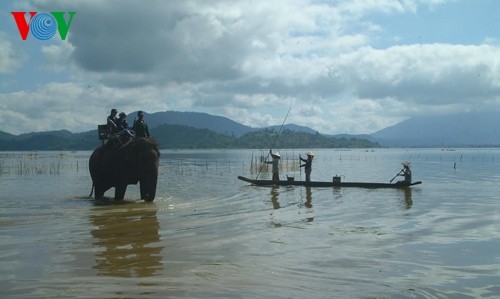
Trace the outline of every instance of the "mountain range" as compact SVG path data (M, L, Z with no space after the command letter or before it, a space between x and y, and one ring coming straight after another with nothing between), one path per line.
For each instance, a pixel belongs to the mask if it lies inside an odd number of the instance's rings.
M415 117L386 128L370 135L370 140L378 142L383 146L412 147L439 147L454 146L458 147L475 146L500 146L500 119L498 111L473 111L448 115L439 115Z
M342 134L336 135L328 135L322 134L310 128L293 124L283 125L283 132L293 132L297 136L288 137L287 146L294 147L325 147L341 145L349 147L353 146L370 147L384 146L389 147L456 147L479 146L500 146L500 135L497 130L500 126L500 119L494 111L487 112L471 112L442 116L431 116L417 117L409 119L371 134L357 135ZM144 113L153 136L160 136L169 146L197 148L198 147L226 147L263 146L270 141L269 137L260 132L278 132L282 126L272 126L264 128L253 128L236 122L228 118L204 113L192 112L165 111L150 114ZM0 150L61 149L90 149L96 146L97 140L97 130L79 133L73 133L66 130L30 133L15 135L0 131ZM138 112L129 113L128 119L131 126Z
M267 129L279 131L281 126L271 126L264 128L254 128L236 122L226 117L211 115L206 113L192 112L165 111L148 114L145 113L149 128L153 128L163 124L172 125L179 125L202 129L207 129L219 133L240 137L246 133L253 132L264 129ZM292 131L308 133L313 134L317 132L307 127L300 126L293 124L286 124L282 129L288 129ZM131 125L136 117L137 112L133 112L127 116Z
M366 139L388 147L438 147L455 146L459 147L474 146L500 146L500 134L498 130L500 126L500 112L492 111L481 112L474 111L447 115L437 115L416 117L408 119L397 124L383 129L371 134L360 134L356 135L346 134L330 135L337 138L353 138ZM166 111L147 115L148 123L152 128L162 124L182 125L197 128L205 128L211 131L239 137L247 133L267 129L279 131L281 126L277 125L264 128L255 128L243 125L228 118L204 113L190 112ZM310 128L293 124L287 124L282 128L292 131L313 134L318 132ZM133 112L128 119L135 117Z
M145 113L145 119L149 126L151 135L156 139L162 149L169 148L261 148L270 147L274 140L278 141L275 145L280 148L366 148L381 147L376 142L354 137L337 137L321 134L309 128L292 124L262 128L252 128L238 123L224 117L215 116L204 113L167 111L150 114ZM95 148L101 143L96 130L79 133L72 133L66 130L29 133L14 135L0 131L0 150L90 150ZM132 125L138 112L128 114L129 125Z

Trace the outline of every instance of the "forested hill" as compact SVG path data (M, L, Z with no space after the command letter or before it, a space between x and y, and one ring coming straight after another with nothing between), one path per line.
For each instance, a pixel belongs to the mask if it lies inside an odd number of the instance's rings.
M379 144L363 139L346 137L338 138L316 133L295 132L287 129L283 130L277 138L278 131L273 129L266 129L250 132L240 136L231 135L220 133L206 129L193 128L188 126L164 124L150 129L152 135L156 138L162 149L192 149L215 148L269 148L276 139L275 148L373 148L380 147ZM0 150L4 151L15 150L91 150L102 144L98 139L96 130L80 133L72 133L66 130L45 132L16 135L0 132Z
M275 148L369 148L380 147L379 144L364 139L350 138L337 138L317 133L313 134L302 132L297 132L286 129L282 131L278 137L278 131L271 129L266 129L247 133L239 137L214 132L207 129L198 129L176 125L162 125L152 130L152 134L156 137L160 144L161 148L268 148L276 140Z

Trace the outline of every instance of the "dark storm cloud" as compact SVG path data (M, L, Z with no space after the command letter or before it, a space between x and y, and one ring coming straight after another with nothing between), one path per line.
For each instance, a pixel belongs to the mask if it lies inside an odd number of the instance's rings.
M147 79L154 84L169 81L190 81L194 82L209 79L217 79L221 80L235 78L240 74L234 67L243 48L237 37L225 32L222 24L216 19L211 19L211 16L199 14L194 6L187 2L171 1L150 1L141 3L129 1L103 1L84 4L78 8L79 23L75 25L72 42L75 48L73 56L77 64L85 70L103 74L106 81L106 74L113 74L115 81L119 74L142 73L147 75Z

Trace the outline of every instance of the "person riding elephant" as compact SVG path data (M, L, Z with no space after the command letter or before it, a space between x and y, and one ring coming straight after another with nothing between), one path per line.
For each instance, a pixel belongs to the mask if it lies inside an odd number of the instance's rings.
M140 189L141 199L148 201L153 201L156 195L156 191L160 153L156 141L152 138L138 138L126 146L117 149L108 143L97 148L92 154L89 160L89 169L95 191L95 199L99 199L103 198L106 191L113 187L115 188L115 200L123 200L126 191L127 185L140 183Z
M138 119L134 121L133 128L134 131L136 135L136 137L148 137L152 136L150 135L147 123L144 119L144 115L143 111L138 111L137 115Z
M115 108L111 109L110 115L107 118L107 132L109 137L114 136L117 132L117 126L116 121L117 123L117 116L116 118L117 113L117 109L113 109Z
M124 130L129 129L128 123L126 119L127 115L125 112L121 112L119 115L119 117L120 118L116 119L115 125L116 123L117 132L120 132Z

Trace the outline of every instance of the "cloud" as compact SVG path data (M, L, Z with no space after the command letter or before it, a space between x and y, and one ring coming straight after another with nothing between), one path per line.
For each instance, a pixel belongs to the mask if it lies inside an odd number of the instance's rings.
M85 20L85 26L75 27L74 37L72 42L75 47L74 56L75 62L84 70L102 74L103 83L111 85L118 84L119 74L123 74L125 85L132 74L147 74L140 84L163 84L170 81L183 82L197 82L208 79L228 79L239 75L234 67L241 51L237 37L228 32L229 28L222 26L224 15L216 10L212 13L208 12L209 6L194 6L188 2L167 2L151 1L146 5L136 6L137 2L123 1L106 1L80 8L79 14L93 16Z
M32 92L21 91L8 94L0 94L0 126L3 131L15 134L30 132L66 129L75 132L79 132L94 129L98 124L105 123L105 119L111 108L116 108L120 111L130 112L140 110L147 106L146 112L152 112L166 109L166 105L156 100L162 95L156 88L146 87L129 90L117 90L109 87L88 85L84 86L72 83L50 83Z
M352 92L360 97L379 98L394 98L412 104L440 105L458 102L474 105L479 105L497 95L499 91L500 73L500 49L487 45L460 45L433 44L423 45L396 46L381 50L365 47L354 52L345 54L341 61L333 67L335 72L342 73L342 79L345 85L352 87Z
M55 128L66 128L78 131L92 129L113 107L126 112L141 109L151 112L167 109L213 113L256 127L281 123L288 108L293 106L288 121L311 127L323 133L370 133L414 115L432 112L457 111L479 106L485 108L499 104L500 68L500 49L487 33L482 44L418 43L399 43L410 39L390 35L390 22L379 22L383 18L429 13L453 2L443 0L321 1L197 1L193 0L181 1L88 0L81 1L31 1L32 9L36 11L52 11L56 5L60 11L77 11L67 40L42 43L30 42L29 49L0 38L0 73L12 69L7 80L18 80L23 73L15 71L34 64L31 87L8 93L0 93L0 104L10 112L0 112L18 125L9 127L9 121L0 122L14 132ZM74 114L83 104L88 111L82 120L76 121L67 116ZM44 110L52 104L59 105L58 112ZM399 30L398 34L415 35L415 32ZM381 39L388 44L380 46Z
M41 46L41 52L44 57L43 59L43 63L42 67L46 70L53 72L61 72L65 70L71 63L71 54L74 50L74 47L69 43L60 43L56 45Z
M11 74L15 72L21 65L25 61L26 57L25 53L22 51L18 52L13 44L9 39L8 35L4 32L0 31L0 74Z

